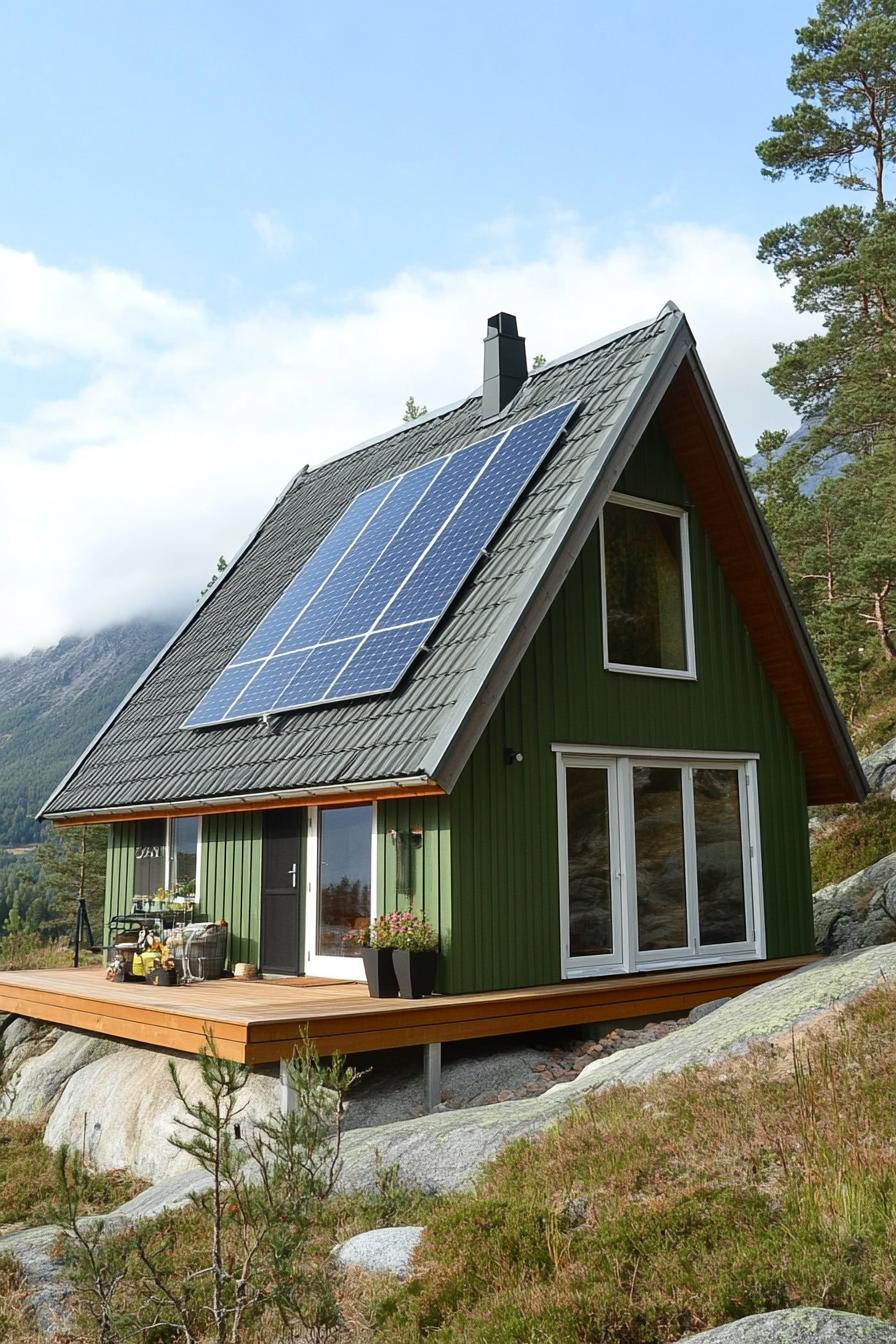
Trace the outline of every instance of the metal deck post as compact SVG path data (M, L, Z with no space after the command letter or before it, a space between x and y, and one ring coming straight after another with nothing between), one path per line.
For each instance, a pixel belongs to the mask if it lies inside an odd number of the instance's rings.
M441 1042L424 1045L424 1078L425 1108L428 1113L433 1111L441 1102Z

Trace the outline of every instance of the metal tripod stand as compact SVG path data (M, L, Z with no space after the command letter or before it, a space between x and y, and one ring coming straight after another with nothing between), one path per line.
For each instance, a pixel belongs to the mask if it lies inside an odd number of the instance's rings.
M101 950L94 945L94 939L84 894L78 897L72 940L73 952L73 965L76 969L79 965L81 946L86 934L86 948L92 953Z

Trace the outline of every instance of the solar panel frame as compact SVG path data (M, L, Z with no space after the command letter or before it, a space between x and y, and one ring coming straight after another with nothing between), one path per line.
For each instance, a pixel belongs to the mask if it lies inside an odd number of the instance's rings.
M570 401L400 474L357 495L220 674L183 724L184 728L210 727L257 718L264 713L279 713L387 694L395 689L502 526L578 407L578 401ZM454 467L463 475L465 455L478 453L483 460L392 591L365 629L350 632L352 603L368 582L371 594L377 592L376 570L386 565L391 547L400 556L403 544L423 520L426 509L438 500L437 486ZM304 638L304 617L342 568L342 579L352 579L350 559L363 561L369 547L374 550L381 532L386 540L340 606L341 584L335 584L329 600L338 606L313 643ZM264 643L256 638L265 626L274 634L292 609L289 592L301 593L309 586L302 576L323 571L319 556L332 556L361 517L367 519L265 655L246 659L245 652ZM412 582L430 567L440 541L446 555L440 566L440 584L425 586L426 615L410 615L398 600ZM245 680L222 714L208 718L210 706L222 704L218 689L240 683L229 675L241 669ZM490 474L501 500L498 510L485 511L480 483ZM326 685L311 698L306 686L320 687L320 675L335 664L339 647L349 654ZM515 480L509 479L503 454L510 447L522 458L522 469ZM375 686L355 690L364 667L381 667L383 674ZM453 523L467 549L445 542ZM280 686L277 695L264 697L265 687ZM470 550L471 522L480 523ZM397 506L405 495L409 502L404 512ZM377 609L368 602L364 608L370 616ZM390 518L401 516L390 533ZM287 611L275 615L285 601Z

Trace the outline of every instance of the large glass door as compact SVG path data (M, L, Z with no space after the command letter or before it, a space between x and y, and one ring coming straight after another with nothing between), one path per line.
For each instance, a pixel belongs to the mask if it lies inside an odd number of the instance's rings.
M346 935L368 926L374 914L372 889L374 808L371 803L312 809L309 820L309 865L306 967L309 973L352 979L363 979L363 968L357 953L345 942Z
M758 855L754 760L674 760L670 753L651 759L645 753L615 758L595 750L594 756L568 754L560 757L561 827L561 914L565 975L576 976L615 970L634 971L679 966L695 962L733 961L764 955L760 933L761 893Z
M634 879L637 934L636 945L639 956L666 957L672 952L688 956L690 947L684 808L681 768L661 765L635 765L631 770L631 831L634 843Z
M749 898L749 876L753 851L749 842L749 816L745 794L747 783L743 769L703 767L690 769L694 813L697 905L697 949L753 944L755 937L753 922L753 903Z
M561 840L565 847L565 862L561 869L563 899L561 907L565 953L568 966L580 975L623 966L618 829L618 811L616 773L613 764L585 760L566 764L564 786L561 801Z

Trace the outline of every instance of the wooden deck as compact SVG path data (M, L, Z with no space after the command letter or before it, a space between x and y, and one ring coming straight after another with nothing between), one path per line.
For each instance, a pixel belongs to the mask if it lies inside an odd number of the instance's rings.
M733 995L813 961L813 956L579 981L548 986L408 1001L371 999L362 984L321 980L219 980L170 988L107 981L101 968L0 972L0 1013L12 1013L129 1042L195 1054L203 1043L203 1030L208 1023L221 1055L249 1064L270 1063L291 1054L304 1026L323 1057L337 1050L346 1053L478 1038L681 1011L723 995Z

